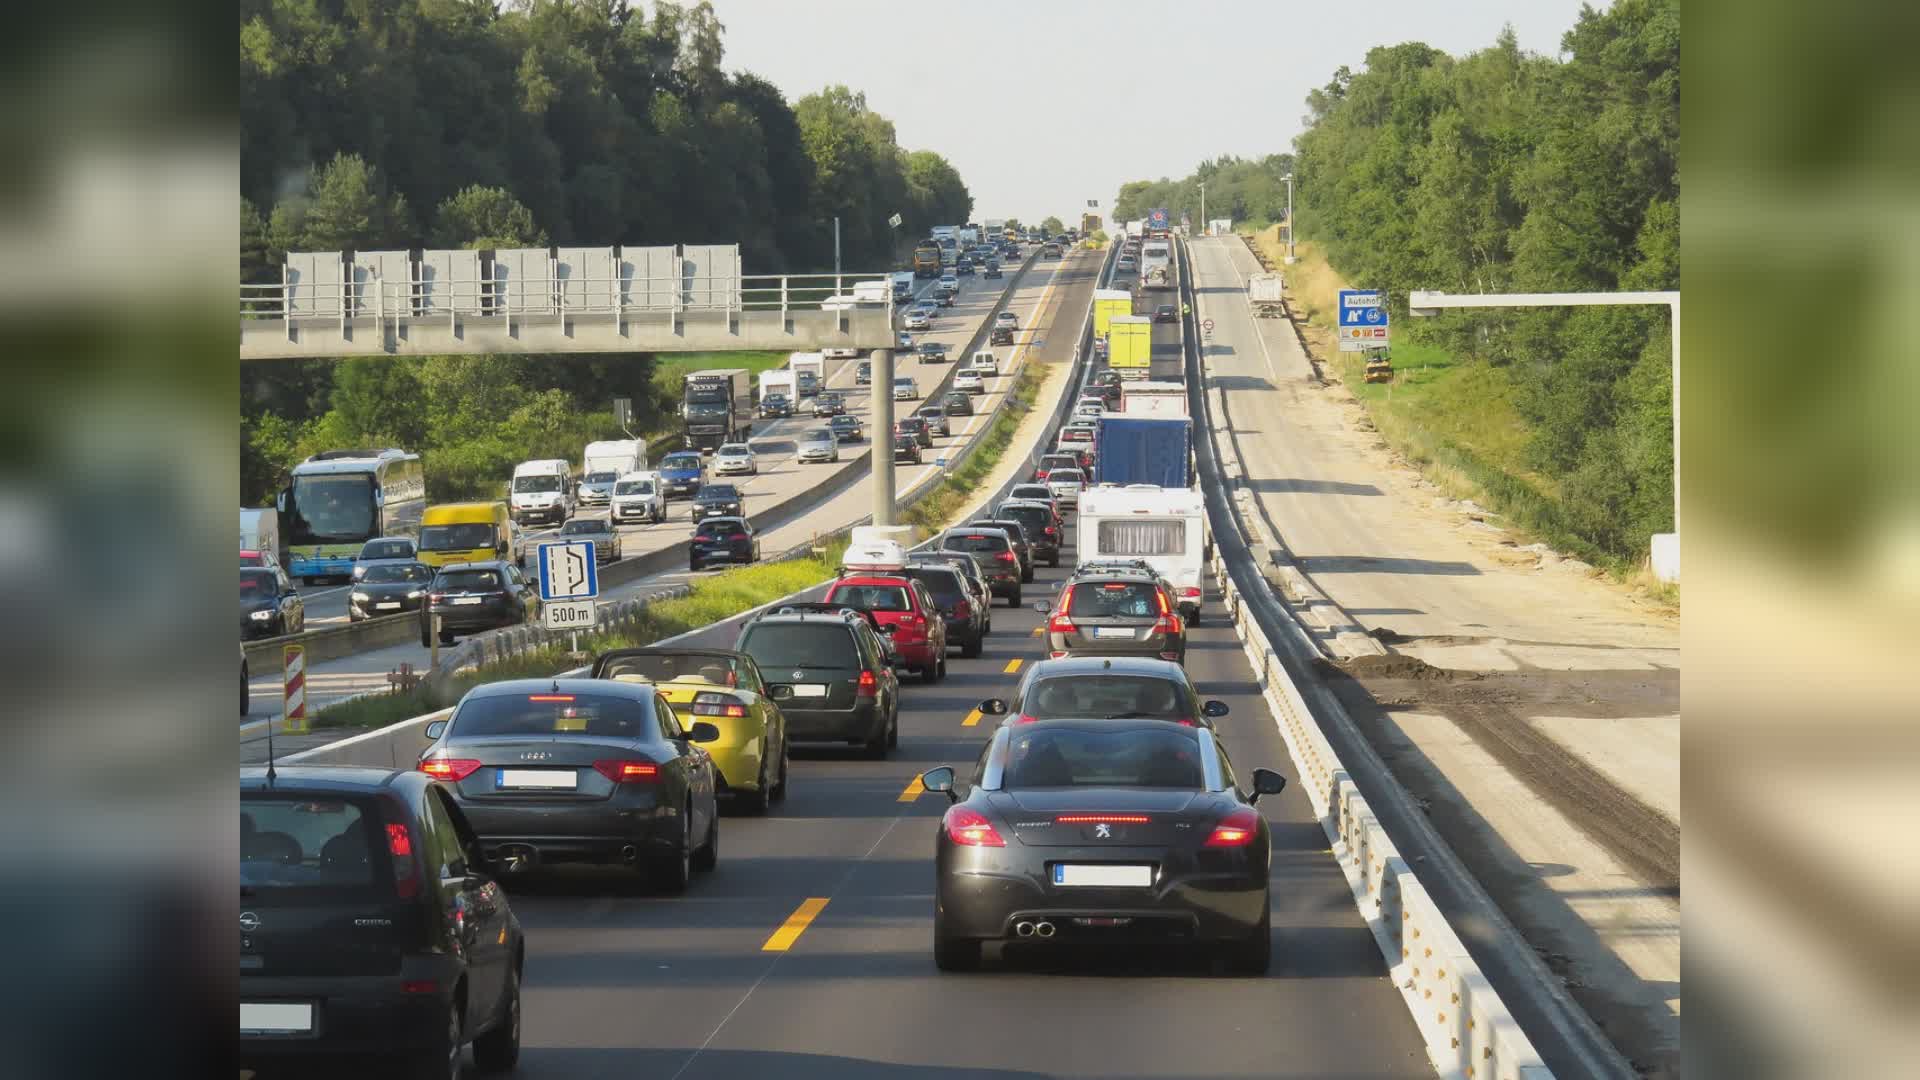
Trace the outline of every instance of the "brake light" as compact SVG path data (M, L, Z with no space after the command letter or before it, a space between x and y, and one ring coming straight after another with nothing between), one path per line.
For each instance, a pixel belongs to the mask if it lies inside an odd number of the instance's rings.
M878 681L874 672L870 670L862 670L859 674L856 689L856 696L867 697L877 695Z
M454 782L463 780L479 769L482 763L478 760L469 759L430 758L421 760L418 766L419 770L437 779Z
M747 535L744 533L735 533L730 535L726 538L731 541L740 541L748 539Z
M563 702L570 703L576 700L573 694L535 694L528 697L529 702L541 702L548 703Z
M986 817L972 808L956 805L946 812L943 822L947 835L953 843L964 846L1005 847L1004 840Z
M693 699L693 714L697 716L712 716L742 718L747 715L746 707L735 699L722 694L712 693L699 693Z
M402 982L401 987L403 994L436 994L439 990L439 984L437 980L429 979L425 980L407 980Z
M430 603L438 603L443 602L446 598L445 594L435 593L431 593L428 598Z
M998 552L995 557L997 561L1006 562L1013 562L1017 560L1015 554L1009 551Z
M659 766L653 762L632 760L606 759L594 762L593 768L611 781L617 783L633 781L648 781L657 779Z
M1182 587L1180 596L1197 598L1201 596L1201 590L1197 587Z
M954 617L961 619L970 618L971 612L971 606L969 602L963 599L956 602L953 609Z
M1249 845L1257 834L1260 819L1256 811L1249 808L1239 808L1226 815L1217 825L1203 846L1208 848L1241 847Z
M1129 824L1145 824L1151 820L1149 816L1138 814L1065 814L1056 816L1055 823L1106 823Z
M409 828L405 823L387 823L386 830L389 854L393 861L393 871L397 892L402 899L411 899L417 895L419 884Z
M412 854L411 838L407 825L400 823L389 823L386 827L390 855L399 858L405 857L410 858Z
M1044 531L1047 536L1052 537L1058 535L1057 530L1054 526L1049 525L1049 526L1044 527Z

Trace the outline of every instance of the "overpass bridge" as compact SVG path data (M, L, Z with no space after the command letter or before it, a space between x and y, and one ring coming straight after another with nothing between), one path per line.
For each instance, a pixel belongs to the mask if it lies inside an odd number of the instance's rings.
M298 358L510 352L567 353L757 350L890 349L895 343L891 289L881 289L885 302L856 304L847 299L857 283L886 282L888 273L742 275L737 244L468 250L288 252L278 283L240 286L240 358L243 362Z

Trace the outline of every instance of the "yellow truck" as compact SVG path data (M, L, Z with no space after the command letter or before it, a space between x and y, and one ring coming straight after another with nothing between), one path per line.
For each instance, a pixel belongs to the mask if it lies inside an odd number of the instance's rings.
M427 508L422 518L417 557L420 562L437 568L456 563L514 559L517 555L515 530L505 502L470 502L435 505Z
M913 271L915 278L940 277L942 261L942 249L936 244L929 241L916 246L913 257Z
M1097 289L1094 294L1093 323L1093 335L1097 338L1108 337L1110 320L1114 316L1128 316L1133 314L1131 294L1127 290L1119 289Z
M1145 378L1149 376L1151 365L1152 341L1152 324L1150 318L1128 314L1111 316L1109 320L1109 343L1108 366L1124 379Z

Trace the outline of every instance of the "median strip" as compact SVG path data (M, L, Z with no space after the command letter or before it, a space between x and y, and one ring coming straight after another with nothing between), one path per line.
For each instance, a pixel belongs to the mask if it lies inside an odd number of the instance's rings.
M763 944L761 952L787 952L830 901L828 898L815 897L806 899Z

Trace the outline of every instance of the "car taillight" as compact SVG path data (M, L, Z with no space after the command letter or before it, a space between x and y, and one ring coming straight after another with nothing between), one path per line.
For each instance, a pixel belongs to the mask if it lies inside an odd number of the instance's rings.
M1189 597L1198 598L1202 595L1201 590L1197 587L1183 587L1180 591L1181 596L1185 598Z
M746 706L728 695L707 692L697 694L693 699L693 714L697 716L712 716L742 718L747 715Z
M728 535L727 539L731 541L743 541L748 539L747 534L743 533L734 533Z
M953 614L955 618L963 619L970 618L971 612L971 606L969 602L963 599L956 602L953 608Z
M995 555L996 561L1007 562L1012 562L1016 561L1017 557L1012 551L1002 551Z
M1046 480L1050 470L1044 469L1036 469L1034 475L1034 480L1037 482Z
M986 817L970 807L956 805L950 808L944 816L943 824L948 837L953 843L964 846L1006 847L1004 840Z
M642 781L651 781L657 779L659 767L655 763L646 761L614 759L595 760L593 768L614 783Z
M1150 816L1141 814L1085 813L1081 814L1056 814L1055 823L1078 823L1143 824L1151 822Z
M862 670L859 674L856 687L856 696L869 697L877 694L878 686L877 676L870 670Z
M1249 845L1257 834L1259 819L1258 813L1250 808L1239 808L1226 815L1217 825L1203 845L1208 848L1241 847Z
M1058 535L1056 527L1050 525L1043 528L1045 533L1048 537L1054 537Z
M1064 613L1056 613L1049 621L1048 628L1050 632L1071 633L1076 629L1075 623Z
M434 593L429 595L428 600L432 603L438 603L443 602L446 598L445 594Z
M413 854L413 846L408 826L403 823L387 823L386 830L389 854L393 861L393 872L397 891L402 899L410 899L417 895L420 883Z
M482 763L478 760L441 758L424 758L418 765L419 770L437 779L454 782L463 780L479 769Z

